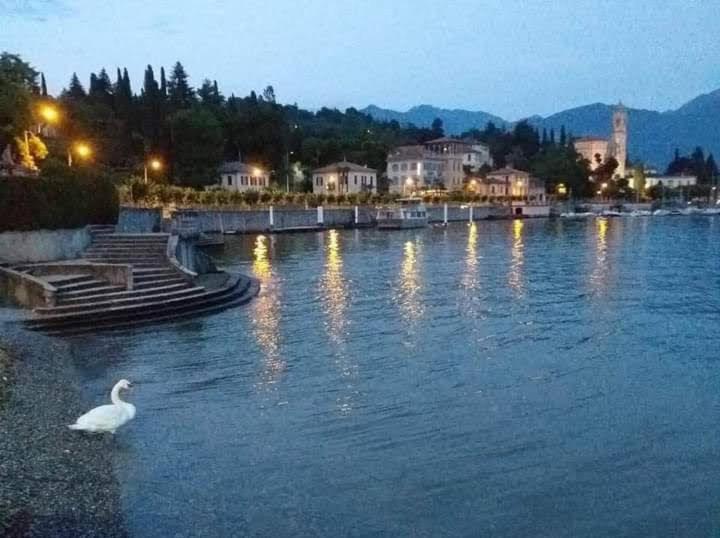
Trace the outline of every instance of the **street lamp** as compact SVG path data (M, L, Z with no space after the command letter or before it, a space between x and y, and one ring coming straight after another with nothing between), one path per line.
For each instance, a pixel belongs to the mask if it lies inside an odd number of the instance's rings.
M73 152L80 158L85 160L89 158L92 154L92 149L87 143L79 142L68 148L67 155L68 166L71 167L73 163L73 157L72 159Z
M44 103L37 109L37 113L44 122L48 124L53 124L59 122L59 113L58 109L50 104ZM24 141L27 155L30 156L30 151L29 134L31 134L28 130L24 130ZM42 126L42 122L38 122L37 127L37 135L41 134Z
M148 181L148 164L152 171L157 171L161 170L163 166L162 162L157 158L153 158L144 164L144 181L147 185Z

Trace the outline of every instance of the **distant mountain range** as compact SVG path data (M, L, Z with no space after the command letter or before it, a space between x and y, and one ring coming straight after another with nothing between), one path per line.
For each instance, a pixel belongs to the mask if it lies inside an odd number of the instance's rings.
M695 98L677 109L665 112L628 108L628 153L630 159L638 159L663 169L673 157L675 148L679 148L681 154L689 153L697 146L703 147L706 154L713 152L716 158L720 157L720 89ZM416 106L405 112L384 109L371 105L361 111L378 120L395 120L403 124L411 123L421 127L429 127L433 120L438 117L442 119L446 134L456 135L473 128L484 128L489 120L500 126L510 127L515 123L483 111L451 110L425 105ZM613 105L597 103L561 111L548 117L534 116L526 119L538 128L554 129L557 136L562 125L574 136L606 136L610 134Z

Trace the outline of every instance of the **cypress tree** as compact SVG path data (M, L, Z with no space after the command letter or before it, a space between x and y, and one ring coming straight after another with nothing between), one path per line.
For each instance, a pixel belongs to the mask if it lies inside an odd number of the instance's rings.
M76 73L73 73L68 89L66 90L66 94L72 98L77 100L84 99L87 95Z
M542 146L547 146L548 142L548 138L547 129L545 128L543 128L542 133L542 137L541 142Z
M124 90L129 97L132 98L132 90L127 68L123 68L123 84Z
M167 84L165 72L164 67L161 66L160 90L161 96L163 99L167 98Z
M188 80L188 76L180 62L176 62L174 66L168 82L168 94L171 105L176 109L182 109L191 107L194 98L194 91L190 86Z
M564 125L561 126L560 137L560 141L559 141L561 146L565 146L567 143L567 138L566 134L565 127Z
M556 142L555 141L555 135L554 128L551 128L550 133L550 144L554 146Z
M713 155L711 152L708 156L706 163L706 176L710 183L715 185L717 181L719 171Z
M41 73L41 96L46 97L48 96L46 81L44 75L44 73Z

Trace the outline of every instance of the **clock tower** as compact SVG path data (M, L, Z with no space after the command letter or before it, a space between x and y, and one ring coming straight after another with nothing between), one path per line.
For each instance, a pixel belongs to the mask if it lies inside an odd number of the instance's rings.
M622 178L626 177L627 145L627 125L628 117L626 108L620 103L614 108L612 119L612 131L610 149L609 153L618 161L618 166L616 170L615 175Z

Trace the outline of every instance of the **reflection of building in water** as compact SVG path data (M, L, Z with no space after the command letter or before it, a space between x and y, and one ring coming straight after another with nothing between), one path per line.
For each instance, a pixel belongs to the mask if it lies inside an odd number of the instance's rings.
M342 252L340 242L340 234L335 230L331 230L326 234L327 240L325 247L325 263L324 272L320 285L320 291L326 320L325 325L334 353L336 366L345 380L345 387L349 389L346 393L339 395L337 399L338 408L342 414L350 413L354 407L353 400L356 391L350 381L357 373L357 365L349 358L346 347L347 343L348 319L347 311L349 299L349 288L343 272Z
M524 255L523 230L525 224L520 218L513 221L512 229L513 239L511 250L511 261L508 279L509 285L518 297L524 293L524 281L523 277Z
M280 298L281 290L279 282L273 274L267 236L259 235L256 239L253 255L253 263L252 267L254 276L260 280L262 288L259 296L252 304L252 312L253 332L259 346L265 357L262 384L271 385L278 381L280 374L284 371L286 364L281 355L279 340L279 326Z
M421 318L424 312L424 306L421 299L422 283L418 265L418 256L419 244L412 241L407 241L404 246L404 252L400 275L399 286L396 295L396 299L405 318L411 321L416 321Z

